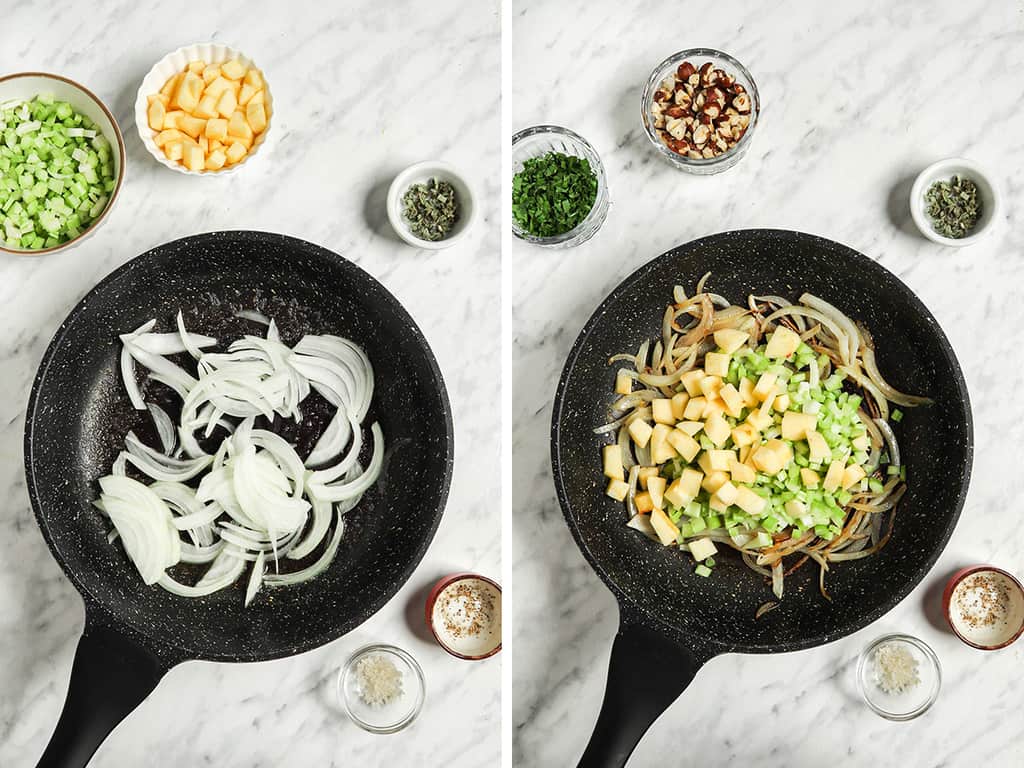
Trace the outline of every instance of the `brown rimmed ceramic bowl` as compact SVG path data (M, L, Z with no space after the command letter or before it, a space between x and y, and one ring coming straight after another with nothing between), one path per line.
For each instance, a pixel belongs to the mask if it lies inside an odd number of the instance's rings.
M1014 576L1005 570L987 565L977 565L962 569L953 575L946 584L943 595L943 610L953 633L967 645L982 650L997 650L1012 645L1024 632L1024 585ZM967 579L980 574L987 575L997 583L1005 597L994 621L974 627L964 618L962 606L957 598L960 591L968 588Z
M117 122L108 108L95 94L77 82L59 75L39 72L23 72L0 77L0 104L15 100L29 100L40 94L50 94L60 101L66 101L78 112L90 118L97 126L115 151L112 152L116 182L105 208L96 220L76 237L68 241L52 247L34 250L14 248L0 240L0 252L23 256L36 256L62 251L78 244L93 233L106 219L115 204L125 176L126 156L124 140Z
M496 655L501 649L501 599L502 591L500 585L488 577L468 572L462 572L445 576L438 581L431 590L426 601L425 610L426 623L438 644L451 655L464 660L481 660ZM494 593L493 617L489 626L483 631L467 637L460 638L454 635L443 626L439 612L446 592L460 583L475 580L481 582L492 589Z

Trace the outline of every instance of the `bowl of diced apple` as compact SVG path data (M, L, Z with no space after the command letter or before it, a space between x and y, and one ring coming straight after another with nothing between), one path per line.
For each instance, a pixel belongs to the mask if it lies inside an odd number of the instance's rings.
M182 47L161 59L145 77L138 91L135 108L136 124L141 141L157 161L171 170L194 175L219 175L232 172L249 160L265 142L270 126L272 111L272 100L269 88L260 69L239 50L217 43L204 43Z

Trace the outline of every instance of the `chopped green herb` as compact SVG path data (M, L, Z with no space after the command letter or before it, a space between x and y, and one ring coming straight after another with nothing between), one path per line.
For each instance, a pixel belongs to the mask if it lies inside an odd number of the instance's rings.
M926 211L936 232L945 237L957 239L965 237L976 224L982 212L982 207L976 184L971 180L955 176L948 181L938 181L933 183L925 194Z
M586 159L554 152L542 156L528 159L513 179L512 210L515 220L524 231L538 237L557 236L573 229L587 217L596 202L598 185L597 177Z
M459 212L456 190L449 182L430 179L426 183L413 185L405 193L402 200L404 208L403 213L412 234L419 239L429 241L440 241L448 235L458 220Z

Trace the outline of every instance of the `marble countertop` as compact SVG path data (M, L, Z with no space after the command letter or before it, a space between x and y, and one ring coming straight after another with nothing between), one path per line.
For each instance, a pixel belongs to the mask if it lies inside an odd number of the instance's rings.
M200 231L240 228L276 231L311 240L341 253L382 281L410 311L434 349L447 382L456 426L456 463L447 512L426 557L399 595L356 631L316 651L281 661L243 665L187 663L172 670L154 692L104 743L91 764L97 768L133 765L318 766L450 765L471 768L495 765L499 758L501 657L474 664L454 660L424 635L421 612L426 589L445 572L472 569L497 577L500 572L500 530L495 515L500 437L496 381L482 372L499 368L499 272L497 210L500 39L497 3L346 3L343 11L333 4L239 3L176 6L104 0L90 5L62 2L0 4L0 73L34 70L57 72L84 83L112 108L127 139L128 176L116 207L95 235L69 252L37 259L0 256L0 491L4 499L0 527L0 766L33 766L50 735L63 703L74 650L83 625L82 601L51 557L35 524L25 489L21 449L25 406L36 366L56 327L81 296L111 269L155 245ZM210 39L236 45L258 62L274 90L275 116L267 148L231 177L198 179L167 171L147 154L137 136L132 112L138 84L155 61L178 46ZM466 170L476 185L483 213L467 240L448 251L416 251L397 240L385 219L384 196L391 178L407 164L440 157ZM372 640L395 643L419 658L427 680L427 702L420 719L400 735L381 737L362 732L339 711L333 700L336 671L354 649ZM466 366L465 350L476 349L476 365Z
M509 241L503 258L512 317L514 529L508 553L515 621L506 645L513 658L514 764L545 767L575 765L597 717L617 615L614 600L575 548L554 496L548 450L551 402L562 364L579 330L604 296L638 266L677 244L717 231L754 227L795 228L835 239L872 256L907 282L937 317L955 348L971 390L975 421L974 478L959 526L935 569L909 597L877 623L846 639L809 651L768 657L726 656L711 661L643 739L629 765L731 766L753 761L764 768L873 765L938 766L982 765L1003 768L1024 764L1019 678L1024 643L990 655L964 646L943 627L939 597L944 580L961 565L988 561L1024 575L1024 539L1019 522L1024 481L1024 422L1010 398L1024 383L1015 352L1024 344L1020 212L1024 173L1024 142L1021 138L1024 7L1020 2L958 3L721 2L691 14L688 6L595 0L554 4L520 0L508 9L505 107L509 132L537 123L558 123L579 132L595 146L606 166L612 203L606 224L592 241L571 251L552 252ZM728 51L749 67L760 89L763 110L750 152L735 168L719 176L701 179L678 172L655 156L639 122L640 93L652 67L673 51L703 45ZM961 154L990 167L1007 198L1001 223L990 238L962 251L933 245L915 231L906 201L913 176L933 160ZM884 722L860 702L854 678L855 659L868 640L889 631L910 632L932 645L944 666L944 689L931 712L911 723Z

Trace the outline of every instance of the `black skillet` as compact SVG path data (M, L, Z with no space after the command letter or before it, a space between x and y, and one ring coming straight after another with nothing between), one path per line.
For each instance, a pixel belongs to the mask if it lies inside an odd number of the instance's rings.
M573 346L557 389L552 424L552 465L558 497L571 532L587 560L618 599L621 624L613 645L604 702L593 734L579 765L588 768L622 767L646 730L688 685L703 664L718 654L787 652L824 644L863 628L891 609L922 580L951 536L966 496L972 460L972 422L966 385L950 345L930 312L900 280L874 261L843 245L803 233L778 230L744 230L713 235L675 248L638 269L612 292L590 319ZM877 343L880 368L895 388L934 397L934 406L910 409L896 429L908 475L908 490L901 503L892 540L877 556L836 565L826 582L833 601L819 596L816 567L807 566L786 580L786 595L778 608L755 621L755 610L772 597L769 587L731 554L723 554L709 579L694 576L692 562L679 551L661 548L625 525L623 505L606 497L600 470L600 439L591 430L608 420L616 370L606 362L612 354L636 350L644 339L659 336L662 315L676 283L692 291L699 277L710 270L709 289L739 304L750 294L776 294L796 299L804 290L816 294L867 325Z
M218 232L186 238L157 247L114 271L82 299L58 330L41 363L28 406L25 445L27 484L38 523L54 556L83 597L86 609L85 629L75 656L66 705L40 766L82 767L113 728L145 698L170 668L186 660L249 662L285 657L312 649L347 633L380 609L404 584L424 554L440 521L452 472L453 434L450 408L442 378L428 344L410 316L381 284L350 262L325 249L294 238L261 232ZM371 357L377 384L368 420L380 421L388 446L383 477L346 518L346 531L333 565L319 577L296 587L263 590L248 608L243 608L243 586L194 601L143 584L119 546L106 543L107 524L89 504L97 497L96 479L107 473L128 428L146 431L146 416L132 409L118 377L119 334L155 317L169 330L180 307L193 330L229 340L259 328L233 316L238 309L253 308L277 319L284 342L292 344L306 332L339 334L358 342ZM327 404L313 402L305 422L311 431L328 417ZM293 436L300 442L312 439L308 431Z

